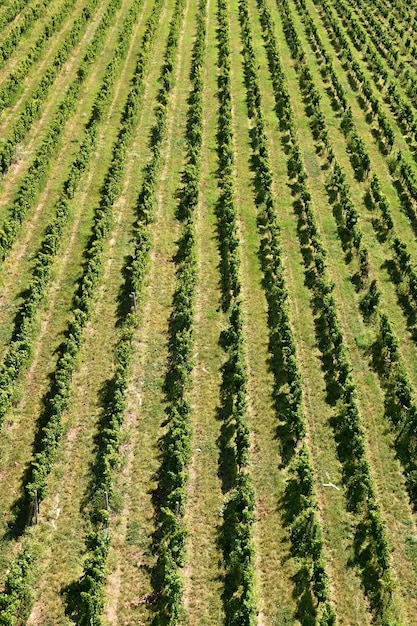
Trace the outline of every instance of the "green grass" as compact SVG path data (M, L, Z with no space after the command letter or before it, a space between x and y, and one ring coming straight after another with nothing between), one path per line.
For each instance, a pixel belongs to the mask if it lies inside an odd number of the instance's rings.
M153 246L143 298L139 303L141 321L133 341L134 355L121 443L122 463L116 475L115 502L110 521L111 537L103 625L152 624L155 511L152 495L160 462L158 440L165 428L163 383L166 371L168 323L175 286L175 253L180 229L175 213L186 145L185 130L190 82L189 74L195 33L197 4L188 0L180 41L156 192L156 218L151 227ZM150 151L149 138L154 120L158 82L174 0L167 0L145 78L146 90L135 136L128 154L121 195L114 208L115 222L104 253L104 272L91 319L86 328L71 387L70 406L64 417L64 433L56 464L48 480L49 494L41 506L39 525L26 531L23 540L37 546L36 600L29 625L70 626L62 591L82 574L86 535L90 528L88 495L100 418L104 408L103 389L114 372L114 350L119 334L117 304L129 251L136 203ZM185 523L188 532L185 568L181 570L187 626L219 626L225 622L223 600L224 572L219 539L225 497L219 473L220 399L221 369L225 356L218 339L227 322L221 308L220 264L215 209L218 198L217 145L217 2L208 0L203 109L203 154L199 204L195 219L198 272L194 327L194 369L190 394L193 436ZM254 533L258 626L300 625L300 601L294 577L301 564L292 559L282 503L286 481L273 399L274 383L270 363L267 305L262 284L250 144L237 0L230 0L231 85L236 197L244 322L243 330L248 368L248 407L251 447L250 473L256 499ZM283 148L256 1L248 0L277 211L290 317L303 384L303 404L307 425L306 443L312 460L332 603L338 616L337 626L369 626L372 622L354 558L353 539L356 522L348 512L331 420L335 410L326 397L325 376L317 343L310 291L307 287ZM276 0L267 0L276 28L278 46L286 76L320 236L327 251L328 272L335 285L334 296L353 371L370 465L392 552L391 561L403 626L413 625L417 611L417 522L408 499L384 407L384 391L371 363L370 348L376 334L372 324L364 324L359 308L360 296L351 281L358 259L346 262L325 188L326 172L316 150L298 83L298 76L283 33ZM72 300L114 141L145 23L153 4L145 0L129 58L117 78L111 110L102 126L97 148L73 201L63 246L55 262L46 297L38 313L32 361L19 378L11 412L6 417L0 444L0 580L23 539L12 540L7 532L22 485L24 471L31 459L37 420L71 312ZM56 198L77 150L120 25L131 0L124 0L103 50L91 71L74 114L68 122L36 204L2 268L0 299L0 354L4 354L11 337L14 318L30 279L33 259L52 214ZM381 292L381 309L387 313L400 343L400 352L415 391L417 387L417 346L384 263L393 257L388 242L378 241L364 198L369 183L355 180L337 113L333 108L294 1L289 0L295 24L314 80L336 158L345 171L370 257L370 278L376 278ZM368 123L312 0L305 1L345 92L358 130L390 204L396 234L406 242L413 260L417 260L417 238L403 212L388 167L389 158L379 152ZM51 90L41 116L19 148L20 160L0 182L0 213L2 217L75 71L105 6L103 2ZM24 82L14 105L0 116L0 130L5 137L84 3L77 4ZM61 0L55 0L0 72L0 82L23 57ZM395 145L411 163L411 153L386 103L381 106L396 129ZM366 77L370 77L361 54L354 51ZM331 482L340 489L323 485Z
M415 571L404 550L404 541L407 525L413 523L412 514L404 488L404 482L399 465L395 458L392 437L388 431L389 425L384 417L383 396L377 376L370 368L369 349L373 336L371 330L364 325L358 310L358 298L350 279L352 268L346 267L343 261L344 256L338 239L335 235L336 229L326 198L322 192L323 181L309 180L315 203L317 220L328 255L329 274L335 285L335 294L342 326L349 350L355 380L359 395L359 405L368 438L368 454L376 483L378 495L388 524L388 535L394 552L392 565L397 578L398 586L403 588L403 609L410 620L415 610L415 595L413 591L415 587ZM363 198L365 187L354 180L347 155L342 151L343 139L340 132L338 137L333 130L333 143L336 156L346 171L354 200L359 212L361 208L357 198ZM330 116L330 106L320 84L317 71L317 86L322 94L322 110ZM393 307L387 309L384 302L384 310L389 310L390 316L396 313L394 325L396 330L401 327L401 313ZM375 239L369 246L371 257L379 251ZM380 281L383 294L393 295L386 284ZM358 343L366 345L367 350L359 348ZM301 97L293 89L294 99ZM384 259L380 258L376 267L382 265ZM377 270L371 261L372 270Z
M331 596L342 624L367 623L369 620L356 572L347 566L352 555L351 538L351 522L345 511L343 492L321 487L323 482L328 482L325 471L329 472L332 481L340 486L340 469L329 421L332 411L325 401L325 389L319 353L315 343L314 323L310 308L310 299L308 291L304 284L304 275L290 193L286 183L286 158L282 150L270 82L264 78L261 86L270 150L270 161L273 169L276 193L278 218L282 231L281 235L283 258L289 292L290 313L297 345L299 364L305 389L304 398L304 408L308 424L308 441L316 473L316 484L325 536L325 546L328 557L328 569L331 580ZM288 73L290 90L296 115L304 158L308 156L307 169L315 175L308 178L311 191L313 183L317 185L321 182L317 175L321 171L312 143L305 140L309 133L308 121L303 114L302 102L294 97L297 82L288 51L284 45L282 32L278 31L278 39L282 61ZM254 19L254 41L259 53L260 75L266 77L268 72L265 54L262 48L259 21ZM320 194L313 204L319 206L326 200L323 191L319 186ZM279 22L272 2L271 6L277 26ZM256 10L254 1L251 5L254 15ZM343 545L343 550L334 548Z
M167 127L167 139L163 148L162 166L156 192L156 215L152 230L152 249L146 288L141 304L142 320L135 342L136 354L128 396L128 407L124 429L124 465L117 484L125 496L124 505L114 520L115 533L112 552L113 572L109 578L106 596L105 624L132 623L148 623L151 618L149 603L144 600L153 595L150 575L154 562L152 550L152 538L155 530L152 492L156 486L155 473L158 468L159 453L157 442L163 431L164 407L163 385L167 352L167 329L175 280L173 258L178 231L175 215L176 200L175 193L180 181L180 173L183 161L186 101L185 96L188 86L188 77L195 8L188 4L178 55L179 69L174 71L176 78L169 105ZM135 528L136 540L129 543L125 540ZM167 16L163 21L170 22Z
M115 209L115 230L107 249L104 283L95 315L86 330L86 343L79 357L79 367L74 376L71 406L64 423L64 439L57 466L50 479L50 497L43 505L45 528L39 527L39 533L47 533L51 551L46 550L43 563L44 577L40 577L38 591L42 590L43 616L49 612L58 620L63 616L62 599L59 595L61 587L80 575L85 534L85 520L79 509L85 506L84 499L89 477L89 466L93 449L93 434L102 405L101 388L112 372L112 346L117 338L116 321L117 297L121 281L121 268L124 263L134 217L132 209L141 170L136 169L136 159L133 148L128 165L123 199ZM91 171L85 175L85 184L75 198L76 209L81 215L80 232L75 234L75 248L69 258L70 263L76 265L76 275L67 269L57 295L58 306L54 309L50 331L54 343L62 340L69 309L62 314L59 307L64 296L68 307L71 300L84 246L89 236L92 212L98 201L100 186L109 162L110 151L118 129L114 122L120 115L120 108L129 88L129 77L136 62L134 45L114 102L98 151L91 163ZM148 101L143 110L143 118L138 127L137 146L141 146L141 134L148 132L153 120L153 108L155 100L158 66L154 65L149 76ZM30 453L30 443L33 427L26 433L25 424L33 422L40 409L40 397L35 395L36 406L19 404L18 409L20 429L28 441L25 453ZM45 379L53 365L51 358L56 346L51 347L46 340L39 346L47 351L45 357L41 354L34 371L34 377ZM63 512L56 521L56 533L50 523L58 506ZM72 529L71 535L65 540L68 528ZM144 18L150 9L145 6ZM141 33L143 17L137 35ZM42 395L45 386L38 390ZM19 431L16 435L20 442Z
M5 472L10 489L3 499L4 504L10 505L19 493L23 470L32 454L31 448L36 426L36 420L42 408L42 398L48 389L49 378L55 367L58 348L63 339L71 309L75 285L80 276L84 252L90 233L94 208L98 200L100 187L109 161L111 141L115 138L116 130L108 132L113 120L109 118L106 136L105 151L100 151L93 160L94 178L91 173L84 177L83 191L76 195L72 204L70 218L64 237L66 244L53 269L52 279L40 313L33 349L33 358L28 371L24 371L18 382L13 404L13 410L6 418L6 435L2 443L2 452L0 456L0 471ZM12 256L4 268L5 274L12 284L6 284L8 296L13 303L13 311L16 311L21 297L12 300L13 290L21 291L26 285L22 284L23 280L28 281L30 266L30 257L39 247L42 231L33 228L33 237L28 244L25 256L21 260ZM40 213L43 229L50 218L50 213L56 194L45 203L48 209ZM14 272L19 276L20 281L17 285L13 284ZM66 157L67 161L73 157L72 150ZM8 328L3 317L3 329ZM3 525L7 522L9 518L4 518ZM10 318L9 325L14 321Z

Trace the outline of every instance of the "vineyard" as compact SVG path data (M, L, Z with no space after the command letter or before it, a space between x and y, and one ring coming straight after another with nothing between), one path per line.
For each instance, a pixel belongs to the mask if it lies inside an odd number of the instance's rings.
M0 626L140 625L147 626L416 626L417 617L417 3L397 0L0 0L0 477Z

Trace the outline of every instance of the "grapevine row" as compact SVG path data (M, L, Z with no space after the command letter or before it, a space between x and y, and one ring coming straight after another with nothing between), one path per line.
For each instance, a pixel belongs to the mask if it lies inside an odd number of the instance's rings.
M82 332L90 316L95 294L102 271L102 258L105 244L112 225L112 208L120 192L127 150L133 135L141 108L145 72L149 62L151 48L156 36L163 0L157 0L147 21L129 93L121 115L119 134L113 148L112 159L101 192L101 201L96 211L92 234L89 241L87 258L76 296L73 303L73 318L66 333L66 338L61 348L49 393L47 394L45 411L41 418L42 427L34 458L30 467L30 482L26 486L26 492L30 498L36 490L39 504L46 495L47 478L52 468L62 433L61 416L68 406L71 379L82 340ZM3 610L0 616L9 614L9 608L19 602L24 606L26 599L24 594L17 599L12 587L6 585L6 590L2 597ZM21 551L17 556L12 566L23 558ZM30 544L26 552L30 556ZM22 588L24 592L28 585L24 584ZM15 622L11 622L11 626L15 626Z
M218 242L221 261L222 296L224 310L227 315L228 327L221 333L221 343L228 357L222 367L221 400L221 416L225 432L234 440L230 447L234 450L233 468L229 455L227 459L227 473L234 477L229 498L224 507L221 543L225 568L224 591L222 596L226 623L232 625L256 623L256 611L253 532L255 497L248 468L250 457L250 443L247 410L247 367L243 331L243 320L240 275L239 236L237 226L237 213L234 192L234 156L230 84L230 52L227 0L219 0L217 4L218 27L217 31L218 51L218 89L219 111L217 140L219 195L216 207Z
M307 10L304 0L295 0L296 6L302 16L311 45L315 51L324 72L330 75L334 89L333 100L337 107L342 109L343 113L341 128L349 142L352 136L357 142L363 143L357 132L351 109L347 105L344 91L335 74L331 60L324 50L322 42ZM397 182L402 185L403 192L400 196L400 203L413 224L416 218L412 205L417 193L417 183L411 167L404 159L400 151L390 163L391 174L397 174ZM373 112L378 118L381 141L384 136L384 146L391 150L393 140L393 134L391 128L379 106L378 101L365 90L367 94L367 99L371 104ZM383 229L386 233L394 228L388 204L385 198L381 197L379 208L383 214ZM369 157L362 146L359 164L365 163L367 174L369 169ZM333 174L333 182L343 190L344 179L336 170ZM357 164L358 155L356 153L351 160L354 168ZM332 158L332 148L328 147L329 158ZM313 85L313 80L310 72L309 81ZM407 199L403 198L404 194L407 194ZM316 111L316 116L321 113ZM376 176L374 173L373 180Z
M403 465L409 495L414 507L416 506L417 482L414 477L417 464L417 458L412 445L412 439L410 435L415 424L415 407L412 399L411 386L404 371L403 364L398 368L393 368L388 376L382 376L382 381L387 391L392 390L395 386L407 389L406 393L396 399L397 410L402 411L401 420L402 435L401 442L396 438L395 443L397 454ZM405 243L398 238L393 231L393 223L388 203L380 188L378 177L374 174L371 180L368 196L373 206L381 211L385 232L390 232L390 244L402 272L407 279L410 296L417 302L417 276L411 266L410 259ZM338 198L344 224L345 231L355 240L361 242L362 235L358 222L358 215L351 200L347 197L349 192L345 176L337 162L334 162L331 180L328 189ZM362 299L360 305L366 320L378 311L380 319L389 325L389 321L379 307L380 294L374 279L369 286L369 290ZM360 273L362 282L369 273L369 267L366 261L368 257L368 250L363 247L359 249L359 259L362 260ZM392 363L401 361L397 351ZM379 368L378 374L388 373L385 368ZM342 128L346 123L346 117L342 122ZM348 130L354 123L352 118ZM390 421L393 421L389 414Z
M410 49L411 56L416 56L417 52L412 42L415 38L415 34L417 25L417 18L414 10L414 17L410 11L411 8L409 4L406 11L397 1L390 2L388 7L383 0L375 0L374 5L378 12L384 19L388 23L391 30L394 30L403 41L405 48Z
M361 299L361 308L366 318L373 316L378 312L378 336L374 346L374 359L376 363L376 368L386 393L386 412L391 424L395 430L396 436L394 442L397 455L403 466L407 489L412 503L415 509L417 500L417 482L416 478L417 458L414 450L413 433L417 423L417 407L413 398L412 388L398 351L398 343L392 330L389 320L379 307L380 293L376 285L376 281L372 281L368 293ZM368 194L373 206L381 211L383 226L385 233L389 232L390 236L389 242L394 254L401 272L406 278L410 295L416 303L417 288L417 277L410 263L410 257L405 244L393 233L393 224L388 203L381 191L378 178L374 173Z
M296 7L302 18L306 31L312 47L321 66L321 72L324 77L329 77L331 81L333 90L332 95L333 104L344 113L344 122L342 129L346 135L354 128L354 123L351 109L348 105L345 92L335 72L331 56L325 50L317 29L308 11L305 0L295 0ZM371 87L365 79L362 86L363 93L371 108L373 118L376 118L378 125L379 141L381 149L388 153L391 151L394 141L394 132L391 125L378 100L372 93Z
M415 401L413 391L398 349L398 341L387 316L378 307L380 296L379 292L375 287L365 300L365 311L376 319L377 331L377 337L373 346L373 352L374 364L386 393L385 410L395 434L394 443L397 455L403 467L407 489L413 508L417 510L417 458L414 441L417 424L417 405ZM411 258L406 245L389 227L392 223L387 201L381 190L378 178L374 175L369 191L369 198L374 208L379 209L382 215L382 220L390 234L390 246L394 254L394 258L400 274L407 283L407 292L416 307L417 303L417 275L411 263Z
M411 144L413 157L417 158L416 148L417 134L417 118L410 103L405 99L398 87L396 79L389 78L385 65L380 59L372 43L368 41L365 33L361 31L361 38L365 38L366 43L362 44L354 35L351 29L347 26L347 31L352 41L365 50L366 54L366 61L377 87L381 89L380 80L385 87L384 96L389 102L393 113L401 130ZM337 42L332 39L332 44L337 46L336 52L340 51L349 68L349 74L352 81L361 86L361 90L367 101L371 104L376 101L369 82L364 75L350 48L348 41L340 27L339 22L329 1L325 0L320 6L322 19L324 11L329 26L334 32Z
M404 61L400 60L398 49L394 42L393 36L386 33L377 20L373 18L368 9L362 5L362 12L366 15L366 19L362 17L362 22L364 22L364 28L355 18L355 22L352 26L356 32L361 33L366 32L371 39L377 51L384 59L387 65L391 68L406 92L408 97L412 100L414 109L416 105L415 96L416 96L415 83L417 75L412 66L405 67ZM360 18L359 7L355 6L355 14ZM361 39L364 44L366 40L362 35ZM348 0L351 5L352 0Z
M339 231L343 247L346 248L346 239L352 244L357 253L360 264L360 278L362 282L369 274L368 250L362 245L362 234L358 222L359 216L350 195L350 189L343 171L335 156L330 142L325 119L320 104L321 97L316 87L313 76L302 51L302 47L294 26L288 3L285 1L282 6L281 13L288 44L291 50L293 58L297 59L297 71L299 78L300 90L303 96L306 112L310 119L310 125L318 154L325 160L326 168L330 171L327 189L330 201L333 205L336 219L339 223ZM347 149L355 176L361 181L369 175L370 165L370 159L363 141L357 130L349 107L341 121L341 129L345 136L347 144ZM345 98L343 89L339 83L338 95ZM325 69L333 70L332 65ZM319 44L319 38L314 40ZM344 228L340 228L342 222Z
M369 33L374 33L374 38L377 47L384 56L389 55L396 65L404 68L401 74L402 81L406 86L407 94L415 101L416 92L412 82L416 72L409 66L417 56L417 46L411 43L411 39L408 40L408 44L404 45L398 32L391 23L385 24L380 15L375 13L363 0L360 3L361 12L363 15L362 22L365 23ZM383 47L381 46L382 41Z
M179 624L183 618L183 584L179 569L184 565L186 529L183 520L187 497L188 466L190 461L192 432L190 418L191 409L187 395L192 380L194 333L194 305L197 280L196 246L194 216L198 205L201 162L204 59L206 47L206 0L199 0L196 21L196 34L193 46L190 74L191 85L188 103L186 130L187 147L181 185L178 194L177 216L182 224L175 261L176 265L176 286L172 301L172 309L169 321L167 369L164 382L165 408L167 430L160 439L161 462L157 473L158 481L157 492L156 529L154 535L154 549L157 559L153 571L153 584L158 597L154 624Z
M5 26L13 21L19 14L24 7L28 5L27 0L16 0L15 2L10 4L3 8L0 15L0 28L4 29Z
M330 73L333 85L337 94L338 101L337 105L341 107L344 112L340 128L348 139L353 134L363 143L357 132L351 109L347 107L344 91L335 75L331 60L323 50L323 46L316 29L306 8L304 0L295 0L296 5L303 18L310 41L326 74ZM400 151L390 163L390 170L392 174L396 173L398 181L403 187L403 191L408 193L408 204L404 199L400 198L403 207L411 221L416 220L411 204L413 198L417 197L417 183L411 167L403 158ZM394 235L393 230L394 226L388 202L381 192L378 177L374 174L371 181L371 190L375 189L375 202L382 214L382 232L385 238L389 232L391 240ZM333 183L343 191L345 185L345 180L338 168L334 168L333 177ZM382 129L388 142L388 136L379 116L380 129ZM362 162L365 158L369 168L369 156L363 151ZM313 80L310 72L309 81L312 85ZM333 154L329 147L329 157Z
M47 44L54 34L58 32L61 27L64 23L65 19L73 8L73 0L65 0L57 11L53 14L36 41L31 47L24 59L21 60L17 66L8 76L6 80L2 82L0 89L0 113L7 107L13 104L15 96L22 87L22 83L29 73L35 62L39 59Z
M27 34L43 14L51 0L42 0L42 1L33 6L29 6L22 17L20 21L8 34L0 45L0 70L6 62L11 56L18 45L23 36Z
M6 578L4 588L4 592L0 594L0 622L1 626L20 626L25 623L29 617L33 600L32 587L34 580L33 569L35 558L35 551L26 549L21 550L9 569Z
M132 140L140 110L144 87L144 78L149 59L151 47L156 36L158 21L164 0L158 0L154 5L150 16L147 21L141 44L141 51L135 68L135 72L125 106L122 112L120 129L113 150L111 162L102 187L100 202L95 212L93 231L89 241L86 261L73 304L73 318L66 333L66 338L61 348L44 413L41 419L43 424L42 433L31 467L31 479L26 488L29 495L36 490L40 502L46 493L46 479L52 468L62 431L61 416L68 405L71 378L82 339L82 332L90 316L99 280L102 272L103 252L112 224L112 208L120 193L127 151Z
M334 88L333 95L333 101L337 107L342 109L343 113L341 128L349 142L353 136L356 143L362 144L360 162L365 163L368 171L369 167L369 158L363 146L363 142L357 132L351 109L347 105L344 91L338 80L334 71L331 59L324 50L322 42L307 10L305 0L295 0L296 6L302 15L311 44L316 53L325 75L329 74ZM401 152L398 152L395 158L391 159L389 166L392 176L396 175L395 187L397 191L400 184L402 191L398 196L402 207L416 230L416 213L414 205L417 194L417 182L411 166L405 160ZM371 106L373 114L377 116L379 127L379 142L387 151L391 150L394 136L392 129L385 115L381 110L377 99L373 96L370 85L366 81L363 85L363 94ZM381 209L384 214L385 227L389 230L393 229L393 225L386 200L382 199ZM353 165L355 165L355 159L357 155L353 155ZM331 147L328 154L331 155Z

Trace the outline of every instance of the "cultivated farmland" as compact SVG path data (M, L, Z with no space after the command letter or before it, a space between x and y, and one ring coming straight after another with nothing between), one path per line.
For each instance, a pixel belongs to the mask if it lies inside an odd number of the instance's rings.
M0 626L128 625L251 626L414 626L417 619L417 4L403 0L0 0L0 546Z

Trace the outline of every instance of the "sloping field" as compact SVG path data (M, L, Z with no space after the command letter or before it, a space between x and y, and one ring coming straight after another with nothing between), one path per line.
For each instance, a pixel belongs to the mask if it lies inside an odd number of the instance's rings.
M0 626L186 625L191 626L416 626L417 613L417 5L403 0L9 0L0 2L0 612Z

